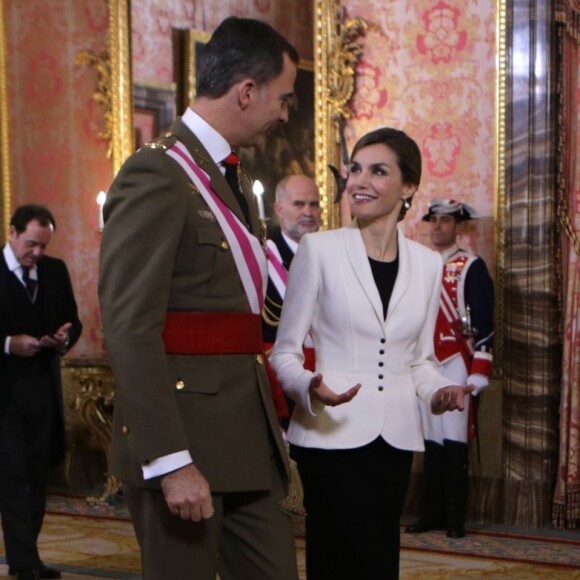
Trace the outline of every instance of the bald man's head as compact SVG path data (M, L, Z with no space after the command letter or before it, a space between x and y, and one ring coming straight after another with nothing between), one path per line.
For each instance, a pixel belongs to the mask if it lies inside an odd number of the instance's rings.
M276 197L275 210L278 217L282 232L298 243L304 234L317 231L321 224L321 216L320 197L317 185L312 178L302 175L292 175L284 178L279 182L276 188Z

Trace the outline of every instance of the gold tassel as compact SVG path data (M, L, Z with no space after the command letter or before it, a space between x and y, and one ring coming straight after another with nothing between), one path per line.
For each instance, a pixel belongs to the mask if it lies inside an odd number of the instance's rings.
M303 488L296 462L289 456L289 446L287 442L285 442L285 446L288 459L290 465L291 477L287 496L280 502L280 507L283 513L292 517L302 517L306 516L306 511L303 504L304 496Z

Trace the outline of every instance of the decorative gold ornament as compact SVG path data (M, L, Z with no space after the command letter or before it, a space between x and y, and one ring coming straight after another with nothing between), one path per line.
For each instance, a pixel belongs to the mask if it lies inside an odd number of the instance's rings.
M366 22L359 17L342 22L338 19L333 23L329 22L328 25L336 28L334 36L335 42L328 57L329 61L328 90L327 99L332 108L333 117L350 118L350 113L346 107L355 93L355 68L358 61L363 54L363 50L359 43L359 37L365 33L368 27Z
M108 468L111 463L111 441L112 419L115 400L115 383L111 370L107 367L80 367L72 369L72 375L75 381L82 387L76 398L75 406L83 423L98 442L101 448L105 452ZM108 472L105 475L105 484L103 494L97 497L88 497L87 502L91 504L106 503L120 491L121 483L115 476Z
M321 192L322 220L326 229L340 227L339 207L332 202L335 185L334 177L327 164L340 165L340 159L338 143L338 119L348 116L346 106L354 94L355 84L355 66L362 53L362 49L358 43L358 39L367 29L366 23L361 19L352 19L342 22L342 9L340 0L315 0L315 149L316 180Z
M77 55L75 62L75 66L86 65L95 69L97 73L97 87L93 95L93 99L103 107L104 115L104 127L98 133L99 137L109 142L107 153L109 160L112 156L113 142L112 143L113 128L113 116L111 90L111 68L109 52L105 50L98 54L91 51L82 52Z

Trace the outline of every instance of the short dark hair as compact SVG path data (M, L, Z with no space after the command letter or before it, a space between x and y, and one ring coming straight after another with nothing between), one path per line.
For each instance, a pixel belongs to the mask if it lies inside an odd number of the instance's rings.
M36 204L29 204L18 207L11 218L10 225L14 227L17 233L19 234L25 231L29 222L35 220L37 220L41 226L46 227L52 225L53 230L56 230L56 222L53 215L45 206Z
M259 20L240 18L232 16L225 19L214 32L210 40L200 52L200 58L196 74L197 78L196 89L196 96L215 99L225 95L232 86L244 78L252 78L259 87L269 82L281 74L284 64L284 54L287 54L291 61L298 65L299 57L297 50L271 26Z

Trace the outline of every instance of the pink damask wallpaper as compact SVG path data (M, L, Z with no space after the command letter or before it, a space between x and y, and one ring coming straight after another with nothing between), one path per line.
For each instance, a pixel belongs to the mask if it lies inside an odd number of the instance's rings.
M294 43L303 59L313 60L312 0L151 0L133 0L131 13L133 28L132 40L133 46L133 75L136 80L168 84L173 81L171 32L171 28L193 28L204 31L212 32L224 18L231 15L241 17L255 18L268 22Z
M411 237L428 244L428 226L420 220L432 198L454 198L472 205L481 217L462 241L462 245L483 256L491 270L493 265L493 228L495 171L494 167L495 127L495 2L474 0L344 0L343 5L350 17L362 17L370 25L363 42L364 54L358 68L357 92L352 105L352 117L347 126L349 145L368 131L383 126L391 126L405 131L417 141L423 154L423 174L421 186L405 222L405 231Z
M11 207L26 203L41 203L47 205L55 215L57 229L49 249L50 254L65 260L70 271L84 327L84 334L70 355L76 357L102 357L103 349L97 295L99 236L96 194L109 186L113 167L106 156L106 143L98 137L103 110L91 99L96 86L96 73L83 66L74 66L78 52L90 50L99 52L105 48L108 19L106 2L99 0L3 0L6 23L8 104L12 191Z

